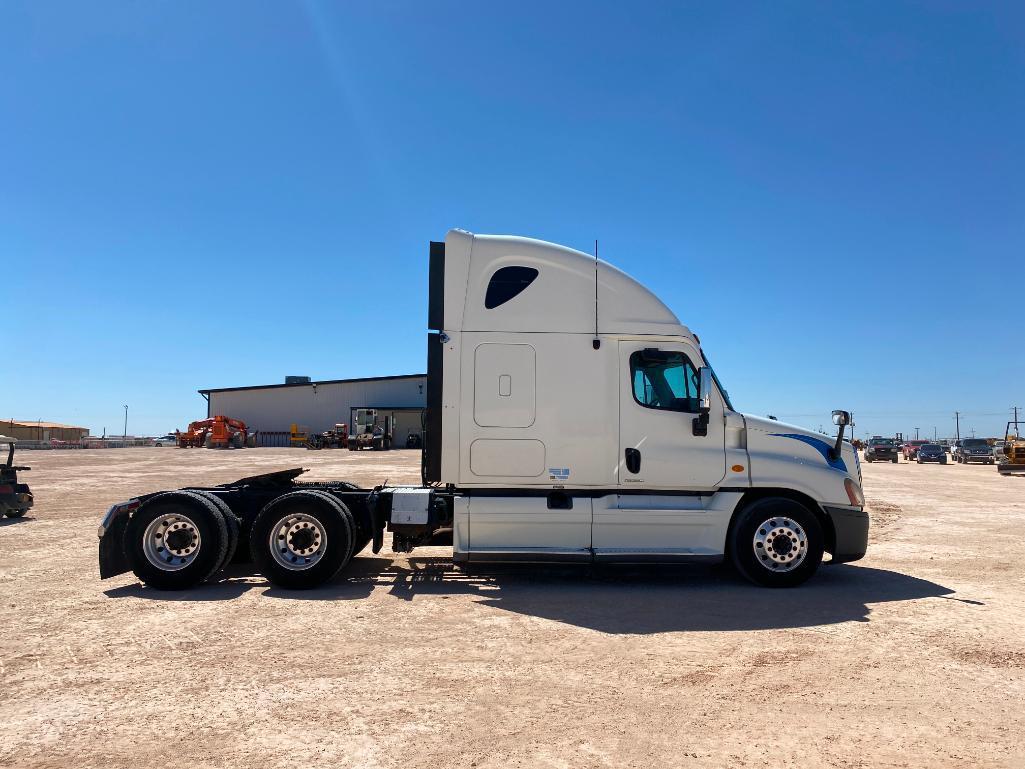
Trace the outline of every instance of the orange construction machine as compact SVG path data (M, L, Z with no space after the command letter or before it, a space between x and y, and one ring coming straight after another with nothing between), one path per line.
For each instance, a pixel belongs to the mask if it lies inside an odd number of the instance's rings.
M185 432L176 431L177 444L179 448L201 447L214 448L242 448L248 445L249 432L245 423L239 420L220 415L192 422Z

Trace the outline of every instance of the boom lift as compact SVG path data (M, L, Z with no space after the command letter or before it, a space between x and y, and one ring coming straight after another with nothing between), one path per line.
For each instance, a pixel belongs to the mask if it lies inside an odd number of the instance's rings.
M185 432L176 431L177 445L180 448L202 447L222 449L233 448L242 448L249 445L249 432L247 426L243 421L219 415L202 420L195 421L190 424Z
M334 577L370 542L378 553L389 530L394 552L407 552L451 530L454 561L464 563L569 561L586 563L729 562L753 583L773 587L797 586L814 574L827 551L833 564L860 559L866 551L868 531L858 456L844 436L851 414L835 410L837 437L737 411L712 369L697 337L651 291L615 267L578 251L536 240L506 236L478 236L452 229L443 243L431 243L428 302L428 371L420 486L360 488L344 481L300 483L301 468L245 478L229 484L140 495L110 508L99 527L101 578L131 570L152 588L186 588L207 580L232 558L237 544L273 584L308 589ZM353 418L349 445L375 441L381 426L381 448L388 430L371 408Z

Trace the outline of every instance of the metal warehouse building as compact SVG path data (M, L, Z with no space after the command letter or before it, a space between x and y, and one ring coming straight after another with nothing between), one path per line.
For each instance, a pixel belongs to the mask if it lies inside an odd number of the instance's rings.
M409 433L421 433L421 416L426 404L426 374L405 375L333 380L199 390L208 403L207 416L222 415L243 420L251 430L259 431L263 436L260 445L288 445L280 436L288 433L293 423L312 433L328 430L338 423L352 424L351 413L354 408L376 408L381 416L392 415L395 419L394 446L404 447Z

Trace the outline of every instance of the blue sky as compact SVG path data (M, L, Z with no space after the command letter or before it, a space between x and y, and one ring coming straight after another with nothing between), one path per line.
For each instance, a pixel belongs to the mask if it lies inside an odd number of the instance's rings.
M6 2L0 8L0 254L6 328L0 418L40 418L120 433L124 402L130 405L129 432L157 434L206 414L198 388L279 382L288 373L330 378L424 371L427 243L453 228L541 237L589 251L599 238L602 256L652 287L700 336L738 408L818 427L834 407L854 409L859 433L950 432L955 408L980 435L1001 431L1010 405L1025 405L1022 325L1006 321L1008 309L1025 301L1025 7L1020 3L696 3L244 2Z

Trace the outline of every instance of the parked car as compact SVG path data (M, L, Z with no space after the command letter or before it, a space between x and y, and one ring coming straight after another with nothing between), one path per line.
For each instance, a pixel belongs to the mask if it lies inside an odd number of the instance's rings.
M916 456L917 463L934 462L942 464L947 464L947 457L942 446L938 444L927 443L919 447Z
M154 446L163 447L168 447L166 446L175 447L177 444L177 437L173 434L169 434L153 439Z
M902 449L905 460L910 461L916 459L919 449L923 446L929 443L927 440L911 440L905 442Z
M865 462L887 461L894 463L898 463L898 451L894 440L887 438L880 438L874 437L868 441L864 454L864 458Z
M992 465L996 462L992 448L987 440L979 438L969 438L960 440L960 447L956 457L958 462L967 464L973 462L978 462Z

